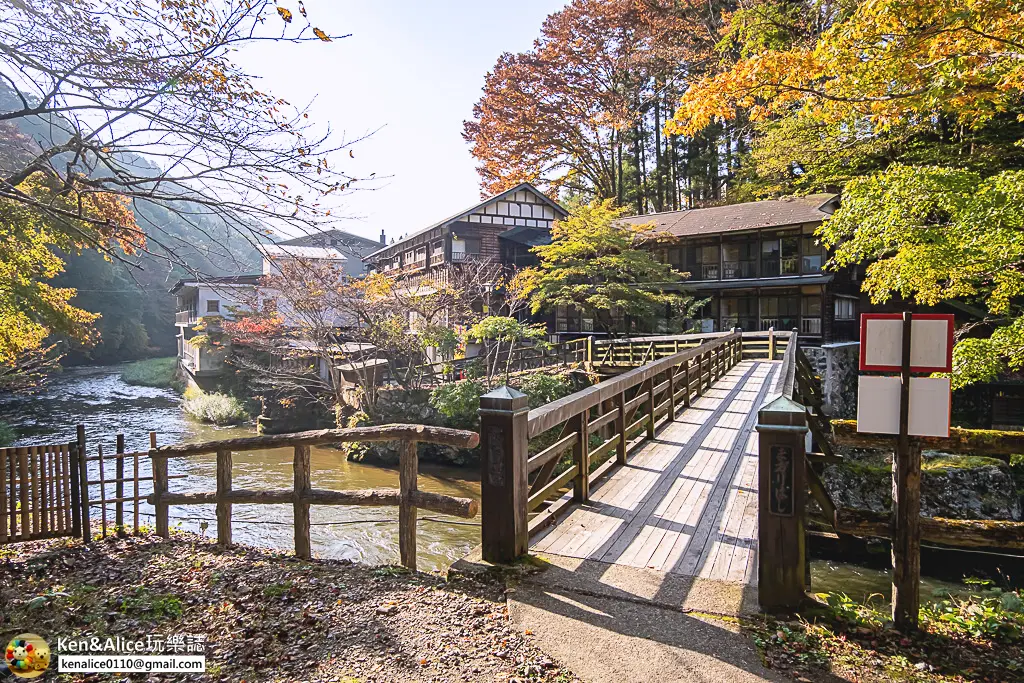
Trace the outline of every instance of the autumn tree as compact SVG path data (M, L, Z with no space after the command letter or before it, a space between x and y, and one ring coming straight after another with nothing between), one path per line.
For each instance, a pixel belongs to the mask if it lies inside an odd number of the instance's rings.
M69 253L89 247L137 269L144 254L169 266L188 266L182 255L196 249L192 240L165 229L167 213L189 224L230 258L220 227L232 230L252 244L264 240L266 232L286 225L305 230L331 219L332 197L342 194L355 179L345 173L337 158L350 144L311 123L307 112L257 88L253 78L233 60L238 50L271 42L329 42L333 37L308 22L304 5L251 0L179 0L157 3L146 0L21 0L0 4L0 170L0 199L8 215L31 218L6 225L15 235L11 244L27 240ZM55 272L52 260L40 258L24 273L37 273L37 281ZM45 309L26 313L49 332L61 332L60 325L47 326ZM38 225L47 226L41 241Z
M471 144L485 192L498 192L525 180L587 198L614 198L618 204L634 206L637 213L673 209L719 198L739 139L718 125L688 137L663 138L660 130L687 81L705 70L717 39L718 3L672 2L657 0L576 0L546 19L531 51L502 55L485 80L484 93L464 127L464 136Z
M615 209L611 200L574 207L568 219L554 223L551 244L532 248L539 258L539 265L521 270L517 277L523 291L529 296L533 313L561 306L572 307L593 318L601 329L612 334L630 330L651 331L667 318L681 321L691 317L698 303L677 290L685 275L657 259L650 249L659 239L645 226L636 226L615 221L625 212L621 209Z
M820 231L827 246L834 247L833 267L869 262L863 287L877 303L897 297L926 306L955 298L984 312L981 318L957 331L962 340L954 349L954 386L991 379L1005 369L1024 370L1024 330L1021 326L1024 261L1021 254L1017 199L1024 188L1020 89L1024 78L1022 10L1006 0L935 3L898 0L857 3L851 6L776 2L755 2L732 16L724 34L739 57L689 87L669 128L683 134L742 115L756 123L758 134L753 141L751 178L759 193L772 194L789 190L843 189L843 205Z
M229 362L242 371L250 388L277 401L315 403L338 415L351 397L335 369L342 364L352 364L359 392L359 408L372 415L376 404L378 385L386 373L365 361L386 360L387 378L406 388L418 388L433 375L423 371L428 348L449 360L466 338L466 332L486 315L475 305L500 289L502 277L499 265L488 263L455 264L429 282L417 282L378 272L361 279L348 277L340 266L329 262L297 258L278 261L276 271L266 276L241 301L240 309L222 326L223 342L236 345Z

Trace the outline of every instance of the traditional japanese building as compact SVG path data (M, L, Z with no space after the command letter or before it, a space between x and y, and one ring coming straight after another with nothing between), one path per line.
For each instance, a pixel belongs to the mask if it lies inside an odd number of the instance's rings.
M370 271L401 274L408 277L428 275L433 271L440 271L451 265L472 261L490 261L517 267L533 264L536 260L529 247L549 243L552 223L569 215L562 207L528 183L523 183L504 192L487 198L463 211L403 237L365 257Z
M857 319L859 294L858 267L837 272L822 270L828 256L814 233L838 206L839 197L830 193L637 216L622 219L632 225L648 225L667 240L658 247L662 260L691 275L679 288L701 299L709 299L696 321L702 331L722 331L735 327L745 330L798 329L803 338L825 342L855 340L858 336ZM559 327L585 329L586 321L558 320Z

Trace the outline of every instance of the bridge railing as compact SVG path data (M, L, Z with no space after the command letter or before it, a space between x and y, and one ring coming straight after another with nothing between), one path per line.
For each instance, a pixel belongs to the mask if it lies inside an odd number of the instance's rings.
M740 332L720 334L694 347L656 359L634 369L536 409L529 410L526 395L504 386L481 397L481 472L482 554L487 561L508 562L526 553L530 536L556 521L557 515L571 503L588 501L592 485L625 463L630 449L655 436L656 427L674 419L679 409L687 406L742 359L743 342ZM571 485L571 495L562 491Z
M644 336L593 341L591 352L588 359L594 367L637 367L654 361L735 333L735 330L729 332L699 333L672 335ZM758 358L775 360L784 353L790 336L790 332L776 332L773 328L765 331L751 332L742 332L743 346L743 358Z

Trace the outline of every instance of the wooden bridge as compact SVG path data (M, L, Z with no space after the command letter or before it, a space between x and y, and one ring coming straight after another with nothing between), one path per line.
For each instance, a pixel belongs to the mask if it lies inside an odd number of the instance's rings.
M528 551L542 556L654 570L663 574L757 585L759 574L759 514L768 468L759 466L758 412L772 396L792 396L797 380L797 333L731 333L704 338L661 338L620 342L591 356L611 365L641 365L563 399L527 412L526 398L505 387L485 396L481 402L483 457L482 507L483 511L482 553L486 560L507 561ZM802 509L804 433L808 431L805 409L799 405L796 423L781 429L789 458L774 494L794 511ZM797 548L774 542L769 554L797 554ZM786 580L798 581L803 590L804 566Z

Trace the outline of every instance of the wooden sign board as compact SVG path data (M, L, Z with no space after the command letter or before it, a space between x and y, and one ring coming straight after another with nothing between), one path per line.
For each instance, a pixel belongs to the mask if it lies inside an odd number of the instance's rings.
M899 435L900 396L901 379L897 376L860 376L859 381L857 417L857 432ZM950 379L944 378L911 377L910 386L908 433L912 436L949 437L951 409Z
M920 373L931 372L951 372L954 329L954 316L950 314L914 314L912 318L911 347L911 371ZM900 372L902 352L902 314L861 314L860 371Z

